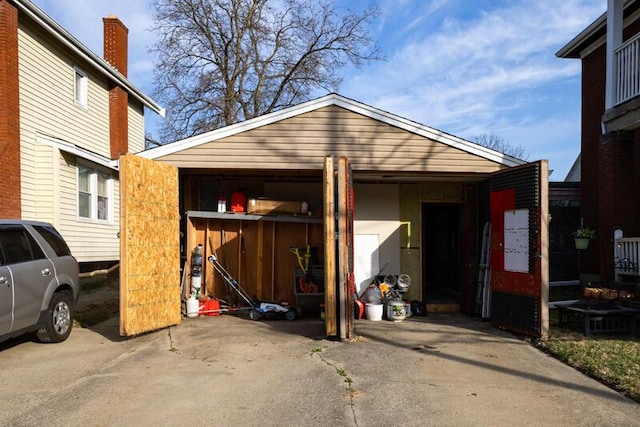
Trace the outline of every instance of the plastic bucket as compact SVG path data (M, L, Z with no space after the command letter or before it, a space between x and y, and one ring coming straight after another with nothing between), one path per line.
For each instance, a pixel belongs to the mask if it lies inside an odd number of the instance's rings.
M199 313L199 303L198 299L196 299L195 295L192 295L187 301L186 305L187 307L187 317L192 318L198 317Z
M373 304L367 303L365 307L365 311L367 319L374 321L378 321L382 320L383 310L383 305L381 304Z
M387 304L387 319L396 322L403 321L406 317L406 306L404 301L388 301Z

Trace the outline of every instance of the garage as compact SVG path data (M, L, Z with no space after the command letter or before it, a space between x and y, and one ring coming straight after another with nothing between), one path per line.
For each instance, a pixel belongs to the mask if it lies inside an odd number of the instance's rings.
M519 160L333 93L303 104L143 152L140 156L177 170L180 234L180 266L189 268L193 251L200 245L205 257L214 253L248 293L262 299L300 305L309 316L320 315L322 303L326 312L327 335L345 339L351 332L352 294L362 292L375 276L409 274L412 282L404 299L423 301L434 310L447 308L475 316L478 266L482 247L483 224L491 219L490 200L500 200L499 208L515 210L529 199L522 196L517 183L503 191L508 179L492 179L500 174L516 171L516 180L546 182L546 162L526 164ZM528 234L531 247L516 253L530 260L531 271L509 274L506 282L525 281L524 299L538 298L535 318L540 319L540 286L529 279L536 269L540 243L544 241L537 229ZM217 296L225 291L220 275L204 262L201 281L205 293ZM303 290L298 285L306 257L315 287ZM537 212L531 211L532 224L545 225ZM545 205L543 196L534 189L533 203ZM496 241L504 240L504 226L495 228ZM236 209L230 201L241 194L242 209ZM535 175L523 171L534 164Z

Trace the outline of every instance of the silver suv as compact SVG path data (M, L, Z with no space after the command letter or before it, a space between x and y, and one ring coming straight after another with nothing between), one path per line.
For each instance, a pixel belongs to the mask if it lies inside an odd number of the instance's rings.
M62 237L51 224L33 221L0 219L0 341L26 333L36 331L37 338L42 342L60 342L66 340L70 333L73 325L73 311L79 295L78 272L78 264Z

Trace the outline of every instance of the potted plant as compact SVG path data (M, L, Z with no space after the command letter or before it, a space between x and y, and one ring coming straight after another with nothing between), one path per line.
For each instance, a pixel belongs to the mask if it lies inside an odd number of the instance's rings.
M596 237L595 230L585 226L581 220L581 224L574 234L575 238L575 243L576 249L581 250L587 249L590 240Z

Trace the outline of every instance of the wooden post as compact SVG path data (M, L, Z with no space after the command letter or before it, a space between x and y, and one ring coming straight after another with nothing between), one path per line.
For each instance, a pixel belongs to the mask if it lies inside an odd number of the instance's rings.
M260 297L258 298L263 298L262 291L263 293L263 273L264 251L263 245L264 243L264 226L263 221L258 221L257 252L256 286L256 294Z
M325 284L325 323L327 336L336 337L338 333L337 329L336 296L336 240L335 217L335 193L334 160L332 156L326 156L325 160L323 177L324 221L324 230L325 252L324 264Z

